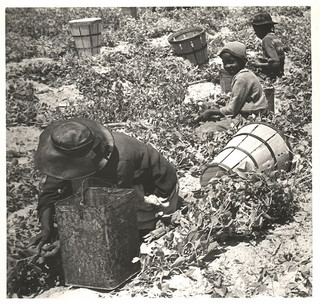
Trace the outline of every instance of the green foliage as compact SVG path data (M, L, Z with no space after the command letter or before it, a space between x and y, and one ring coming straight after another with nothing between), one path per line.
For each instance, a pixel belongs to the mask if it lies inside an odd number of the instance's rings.
M23 166L18 163L16 158L11 161L13 162L7 162L7 172L6 176L7 184L7 214L12 213L20 209L23 209L26 205L26 200L28 200L29 204L33 204L35 198L38 193L38 180L37 175L32 168Z
M201 80L217 84L219 80L216 64L211 63L200 68L175 55L168 45L152 46L151 40L190 26L202 26L208 33L207 38L209 59L213 60L226 41L237 40L245 42L249 51L260 51L260 42L255 36L249 22L259 7L230 8L222 7L175 8L171 10L158 7L155 13L145 6L137 20L124 16L119 8L76 8L42 9L10 8L6 9L6 62L21 62L6 71L7 85L7 126L26 125L46 126L53 120L74 117L85 117L95 119L102 123L126 122L126 132L145 142L153 145L175 165L181 178L187 170L198 178L202 170L224 147L238 129L247 122L261 118L251 118L225 132L196 136L193 118L206 108L210 102L200 105L183 103L189 84ZM181 272L192 275L191 268L195 266L207 270L207 263L224 251L223 244L232 238L239 240L248 240L259 235L272 225L283 224L293 219L299 202L304 201L306 194L311 192L312 151L311 122L311 46L309 7L270 7L266 8L277 21L276 32L290 49L286 56L286 75L276 83L276 100L279 104L279 112L263 120L276 126L288 139L294 157L290 173L250 174L247 178L236 176L224 177L212 182L207 188L191 193L186 216L178 210L173 219L176 228L169 231L162 239L162 245L156 245L141 255L142 270L139 276L139 283L145 286L143 292L157 284L161 296L172 297L171 290L164 287L162 281ZM59 262L46 263L40 258L23 258L21 252L30 237L39 232L39 225L33 208L31 214L23 221L16 217L8 227L8 296L30 296L64 281ZM23 166L16 162L17 153L11 153L7 166L7 210L9 214L36 203L38 176L33 170L33 162ZM78 58L71 35L68 30L68 20L87 17L101 17L103 21L102 47L118 47L123 41L129 50L104 53L93 58ZM32 81L56 88L65 85L75 85L83 97L63 110L40 104ZM213 297L225 297L227 290L223 274L218 271L210 275L215 288ZM269 269L261 273L260 285L275 273ZM23 59L40 57L50 58L24 65ZM304 268L302 272L309 278L310 273ZM221 105L225 102L225 98L219 97Z
M31 248L26 249L26 244L28 244L31 237L40 231L40 225L37 216L36 211L30 208L25 216L14 213L10 218L7 231L7 253L8 251L7 265L8 269L7 274L7 292L9 297L24 297L37 294L41 291L60 285L63 281L63 276L61 259L61 255L47 260L39 255Z

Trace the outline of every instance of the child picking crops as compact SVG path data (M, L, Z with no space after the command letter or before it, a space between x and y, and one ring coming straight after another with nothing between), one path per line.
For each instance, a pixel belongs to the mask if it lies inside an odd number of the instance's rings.
M257 37L262 40L262 50L263 56L261 59L257 60L252 63L254 67L259 68L262 72L258 74L262 79L266 79L268 76L271 80L275 80L278 77L282 77L284 73L285 54L284 52L285 48L283 44L279 38L275 35L274 30L274 25L278 23L273 21L269 13L264 11L263 11L256 14L253 19L252 24L254 30Z
M215 126L216 131L227 129L229 128L231 123L230 118L234 118L233 122L237 122L236 117L241 116L247 117L251 114L257 114L265 112L268 108L268 104L262 87L258 79L252 71L248 70L245 66L247 61L245 45L239 42L228 42L219 54L222 60L224 68L233 77L231 85L231 96L229 101L225 107L209 109L194 120L197 122L225 118L218 122Z

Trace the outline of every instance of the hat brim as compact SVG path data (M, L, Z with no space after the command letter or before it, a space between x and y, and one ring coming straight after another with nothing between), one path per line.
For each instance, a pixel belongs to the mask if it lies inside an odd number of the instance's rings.
M41 173L60 179L68 180L86 177L91 175L102 169L108 163L114 147L114 139L112 134L109 129L98 123L89 119L77 118L75 119L69 119L66 121L57 121L51 124L41 133L38 148L35 157L35 164ZM55 147L51 139L51 134L53 130L61 124L69 121L76 121L86 125L93 131L95 139L100 140L102 147L107 149L106 154L97 154L91 149L81 156L76 156L65 153Z
M257 26L271 24L279 24L277 22L271 21L266 21L262 22L255 22L257 23L252 22L253 27L254 25Z

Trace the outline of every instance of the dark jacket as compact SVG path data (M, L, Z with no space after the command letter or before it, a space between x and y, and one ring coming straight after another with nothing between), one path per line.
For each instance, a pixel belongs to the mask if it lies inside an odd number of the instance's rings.
M110 160L105 167L93 176L97 177L123 188L131 188L135 185L143 185L145 195L153 194L164 198L168 197L175 188L177 181L176 169L156 150L151 146L143 143L134 138L118 132L113 132L115 144ZM58 201L74 194L79 186L79 179L75 180L62 180L47 176L40 190L38 206L38 216L41 217L42 213L46 208L51 207Z

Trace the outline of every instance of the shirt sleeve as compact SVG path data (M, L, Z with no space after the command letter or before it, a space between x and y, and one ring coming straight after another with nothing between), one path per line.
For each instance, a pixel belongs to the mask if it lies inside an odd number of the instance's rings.
M278 54L276 50L276 47L273 40L271 38L267 37L263 40L263 41L262 45L268 58L268 62L279 64L280 64L280 59Z
M231 95L230 99L226 106L219 109L221 113L225 116L230 116L234 117L238 115L246 102L249 95L250 88L250 84L248 82L246 78L242 78L238 76L238 77L234 78L234 80L232 84Z
M49 176L44 176L42 184L40 188L38 204L37 210L39 220L41 217L43 212L48 208L54 208L54 204L58 201L72 195L73 191L71 181L68 181L51 177Z

